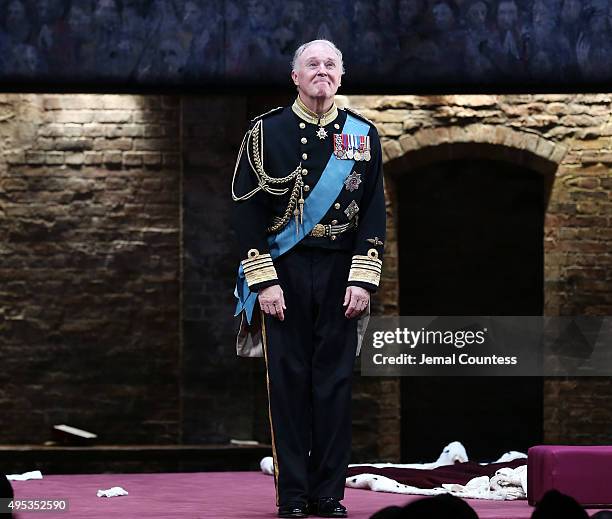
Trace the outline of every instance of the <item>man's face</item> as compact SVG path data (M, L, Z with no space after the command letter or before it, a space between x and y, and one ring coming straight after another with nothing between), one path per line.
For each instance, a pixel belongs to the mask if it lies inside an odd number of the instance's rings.
M198 5L194 2L187 2L185 5L183 20L183 23L186 28L195 32L202 21L202 11Z
M487 13L487 5L483 2L476 2L470 6L466 14L467 20L471 28L479 28L484 27L486 19Z
M302 23L304 16L304 7L302 3L296 1L286 2L284 11L283 11L285 19L294 24Z
M432 12L435 25L437 29L443 31L448 30L453 27L454 20L454 16L452 11L450 7L445 3L439 3L433 6Z
M500 29L505 30L511 30L516 22L518 18L517 7L514 1L502 1L499 5L498 9L497 18L498 25Z
M554 13L550 11L544 3L540 1L536 1L533 7L532 13L533 21L533 25L539 34L548 34L552 32L555 26Z
M180 44L172 40L165 40L160 44L159 53L160 57L166 71L172 73L178 73L182 64Z
M6 25L10 27L13 24L18 23L22 23L25 19L25 7L22 2L18 0L15 0L8 4L7 11L7 16Z
M247 12L249 20L250 25L253 30L258 30L266 28L269 23L268 19L268 15L267 6L264 2L260 1L253 0L249 0L247 7Z
M314 43L307 47L305 51L300 56L296 64L296 70L292 71L292 78L299 91L308 97L322 99L331 99L336 93L340 85L341 73L341 65L339 57L333 49L328 45L324 43Z

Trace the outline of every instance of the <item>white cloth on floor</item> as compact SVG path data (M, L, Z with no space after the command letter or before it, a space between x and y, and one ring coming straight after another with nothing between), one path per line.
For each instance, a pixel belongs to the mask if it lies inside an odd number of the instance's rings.
M40 470L36 470L34 471L26 472L22 474L10 474L6 475L8 480L17 481L23 481L35 479L44 479Z
M116 486L109 489L103 490L98 490L97 493L97 497L112 497L128 495L127 491L121 487Z
M368 489L373 491L415 495L430 496L448 493L466 499L511 500L526 499L527 485L527 465L522 465L514 469L510 468L499 469L493 477L481 476L474 478L464 485L454 484L444 484L440 487L431 489L420 488L402 484L395 480L381 475L366 473L355 475L346 479L346 486L352 488ZM377 468L419 469L426 470L468 461L468 455L463 445L457 440L447 445L443 450L437 461L430 463L397 464L391 463L376 463L352 464L348 467L368 465ZM516 451L510 451L505 453L493 463L503 463L519 459L527 458L526 454ZM264 474L273 475L273 457L264 457L259 464Z
M527 495L527 465L522 465L516 468L503 468L496 471L496 475L492 477L490 482L491 490L501 492L506 492L507 496L507 499L525 499Z
M527 483L527 465L523 465L514 469L510 468L504 468L497 470L495 475L491 478L484 476L477 477L469 481L466 485L450 484L443 484L442 486L454 495L464 498L499 500L507 500L526 499Z
M444 484L440 487L431 489L418 488L403 484L384 476L372 474L360 474L346 479L346 486L352 488L368 489L373 491L415 495L430 496L448 493L464 499L513 500L526 498L526 464L515 469L505 468L498 470L492 478L481 476L474 478L464 485L454 484Z
M493 462L491 463L502 463L512 461L516 459L527 459L527 454L517 451L507 451L509 452L504 453L500 458Z
M269 457L264 457L260 462L260 467L263 473L269 475L273 475L273 459L270 455Z
M353 476L346 479L346 486L352 488L366 489L378 492L386 492L407 494L428 496L432 496L440 494L449 493L445 490L440 488L432 489L424 489L399 483L395 480L384 476L364 473Z
M445 446L437 461L428 463L395 464L393 463L369 463L365 464L377 468L386 468L391 467L401 469L401 468L430 470L442 466L452 465L456 463L460 463L469 461L466 450L462 444L458 441L454 441ZM364 464L352 464L348 467L360 466Z
M454 484L443 484L442 487L450 493L458 497L473 499L495 499L493 500L504 499L496 495L491 495L489 489L490 482L488 476L480 476L470 480L466 485Z

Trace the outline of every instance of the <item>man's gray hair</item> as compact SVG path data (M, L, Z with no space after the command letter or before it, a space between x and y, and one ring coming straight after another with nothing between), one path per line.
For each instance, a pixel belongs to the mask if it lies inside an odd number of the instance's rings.
M334 43L328 40L324 39L317 39L305 43L298 47L294 54L291 64L293 72L294 70L295 72L297 63L299 58L307 48L313 44L320 43L327 44L337 55L340 61L341 73L342 74L346 73L345 72L343 61L343 57L342 52L338 49Z

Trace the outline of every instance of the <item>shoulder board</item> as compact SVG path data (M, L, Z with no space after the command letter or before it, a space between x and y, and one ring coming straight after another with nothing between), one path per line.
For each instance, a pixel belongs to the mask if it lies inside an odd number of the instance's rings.
M366 122L375 127L375 124L370 120L364 116L360 113L348 107L346 107L343 109L358 118Z
M270 110L253 118L250 122L254 122L258 120L258 119L262 119L271 115L285 108L281 106Z

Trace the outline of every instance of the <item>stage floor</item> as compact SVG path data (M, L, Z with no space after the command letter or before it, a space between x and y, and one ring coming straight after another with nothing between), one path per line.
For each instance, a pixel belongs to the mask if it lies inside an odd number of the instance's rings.
M17 513L14 517L18 519L34 517L43 518L61 517L100 519L115 517L121 519L161 518L228 519L266 519L276 517L273 477L257 472L201 472L196 473L124 474L59 475L44 476L43 480L33 480L22 482L12 481L15 497L20 499L31 498L41 499L64 498L69 499L69 511L65 513ZM347 488L344 503L349 508L349 517L353 519L367 519L377 510L390 505L401 505L420 497L376 492ZM481 519L517 519L530 518L533 510L525 501L500 501L468 500ZM98 489L106 489L118 485L129 492L128 496L109 498L99 498L95 495Z

